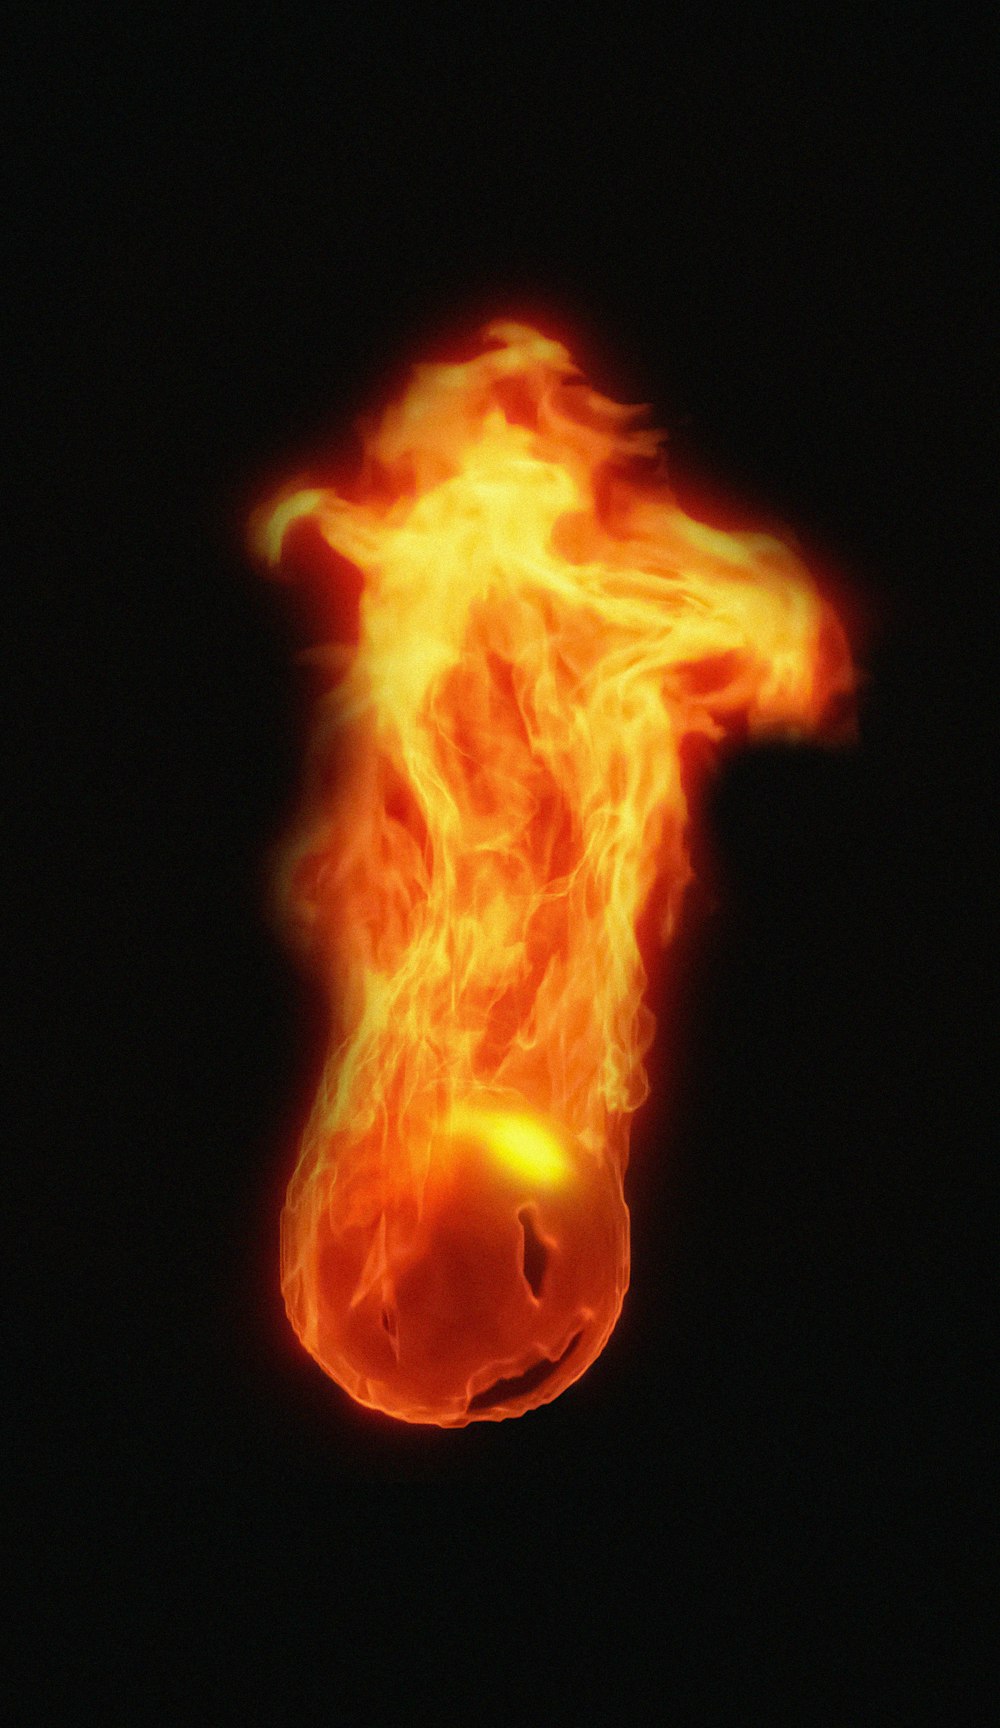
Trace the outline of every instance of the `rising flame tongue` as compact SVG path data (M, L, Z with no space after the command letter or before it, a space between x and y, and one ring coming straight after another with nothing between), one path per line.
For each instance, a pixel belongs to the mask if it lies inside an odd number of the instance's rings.
M407 1421L452 1426L515 1415L555 1397L595 1360L616 1323L629 1278L629 1220L622 1192L631 1117L648 1092L643 1060L653 1033L635 924L658 878L666 942L690 875L679 747L695 732L714 742L736 723L748 731L815 729L852 678L845 637L796 555L770 536L721 532L689 518L669 496L657 460L660 436L586 386L563 346L524 326L500 322L485 332L484 351L466 364L424 366L367 440L363 501L316 489L285 492L254 519L256 548L277 565L289 525L307 516L363 577L357 647L329 650L333 687L316 714L309 785L299 826L281 856L281 880L288 917L329 987L335 1032L283 1214L281 1278L288 1315L305 1348L357 1401Z

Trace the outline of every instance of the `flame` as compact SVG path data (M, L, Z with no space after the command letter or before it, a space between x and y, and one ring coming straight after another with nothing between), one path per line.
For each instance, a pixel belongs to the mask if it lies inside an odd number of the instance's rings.
M290 526L308 517L330 548L362 574L357 642L324 649L331 684L316 713L301 820L280 854L279 882L286 919L328 988L334 1033L281 1220L281 1284L292 1327L309 1353L357 1402L410 1422L453 1426L517 1415L558 1395L591 1365L616 1325L629 1279L629 1219L623 1192L631 1117L649 1092L644 1060L654 1032L636 923L658 881L661 943L668 941L691 873L680 752L685 739L815 731L854 681L845 633L793 549L766 534L722 532L686 515L665 485L658 434L644 425L644 410L619 406L589 389L563 345L519 323L492 324L475 359L417 367L406 392L366 434L364 471L350 498L325 487L288 488L254 516L254 549L276 567Z

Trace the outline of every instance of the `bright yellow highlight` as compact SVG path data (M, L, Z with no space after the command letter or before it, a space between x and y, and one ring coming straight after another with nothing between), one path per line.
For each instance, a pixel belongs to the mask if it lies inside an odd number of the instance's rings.
M454 1137L467 1137L484 1144L500 1163L539 1186L550 1187L564 1180L571 1172L570 1160L555 1135L535 1119L524 1113L510 1113L467 1106L457 1106L452 1110L447 1128Z

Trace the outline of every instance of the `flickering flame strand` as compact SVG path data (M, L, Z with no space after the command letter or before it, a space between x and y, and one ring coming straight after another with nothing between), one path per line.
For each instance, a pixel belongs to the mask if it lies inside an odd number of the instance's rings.
M628 1282L628 1215L623 1195L630 1118L648 1093L643 1060L654 1032L635 927L657 877L661 885L661 941L670 939L690 871L680 750L692 733L717 742L735 722L754 733L815 730L853 679L845 635L794 551L769 535L723 532L688 517L671 497L643 411L621 407L589 390L562 345L522 325L498 323L485 332L483 352L464 364L422 366L366 442L367 495L360 501L314 487L287 490L254 518L255 549L276 566L290 525L306 517L363 576L357 646L330 652L331 688L318 709L300 822L281 855L280 884L288 922L328 986L334 1035L282 1218L282 1288L291 1322L307 1350L357 1400L401 1419L450 1426L513 1415L555 1396L586 1370L613 1330Z

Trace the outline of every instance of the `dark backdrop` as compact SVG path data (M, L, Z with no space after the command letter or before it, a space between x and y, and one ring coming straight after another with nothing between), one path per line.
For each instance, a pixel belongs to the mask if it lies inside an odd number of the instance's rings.
M959 1721L980 1622L984 1230L975 1084L984 950L986 801L977 744L995 530L975 473L986 420L985 42L957 7L782 29L726 5L706 17L513 20L501 10L434 27L391 11L297 15L274 7L212 24L200 13L26 20L15 58L14 285L29 442L27 595L41 603L40 700L18 706L12 735L36 888L19 1018L39 1034L29 1075L29 1131L12 1162L23 1185L24 1317L13 1326L37 1422L17 1485L31 1688L104 1701L105 1720L369 1721L539 1719L567 1701L590 1722L643 1714L741 1721L794 1695L799 1720L910 1720L923 1703ZM356 1410L293 1344L277 1292L277 1217L297 1118L317 1060L315 1001L265 921L263 862L290 815L302 738L301 619L248 565L242 523L265 485L329 449L436 343L497 313L547 318L610 396L654 404L681 491L739 522L789 525L817 570L852 582L867 626L859 748L760 752L733 762L713 785L708 834L722 893L714 913L696 899L658 991L660 1091L636 1122L632 1168L633 1282L621 1324L601 1359L563 1399L519 1421L449 1433L404 1428Z

